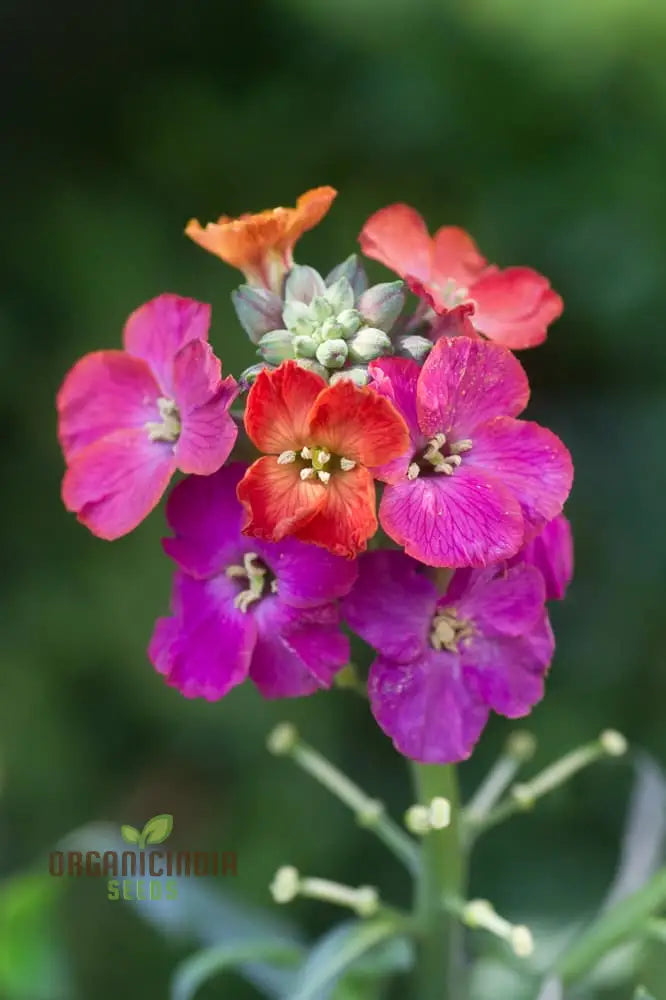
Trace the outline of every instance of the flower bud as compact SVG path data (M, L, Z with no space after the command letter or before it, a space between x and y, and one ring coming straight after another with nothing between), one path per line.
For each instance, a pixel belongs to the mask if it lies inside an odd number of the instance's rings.
M324 379L328 379L329 371L315 359L297 359L297 362L300 367L319 375Z
M319 329L319 336L321 340L344 339L343 334L343 329L338 322L337 318L332 317L325 320Z
M368 362L392 352L392 345L388 336L384 331L371 327L364 327L349 341L349 356L353 361Z
M340 336L346 339L354 335L363 324L362 318L358 310L352 308L341 311L338 315L336 320L338 325L341 330Z
M420 364L424 361L427 356L434 345L432 341L424 337L416 335L407 335L397 339L397 352L400 356L410 358Z
M354 292L355 299L361 296L367 287L367 278L362 264L357 254L352 254L344 261L335 267L326 277L326 285L330 286L343 276L347 278Z
M358 303L358 308L367 323L388 332L392 327L401 312L405 302L404 285L403 281L395 281L378 284L373 286L363 293Z
M266 365L263 363L257 363L245 369L241 374L239 378L239 383L241 386L241 391L244 391L252 385L261 371L265 369Z
M285 304L282 314L282 319L285 327L293 334L308 335L312 333L317 328L317 323L311 315L310 307L304 303L296 300L291 300Z
M248 285L242 285L232 292L232 302L240 324L248 335L253 343L257 343L264 334L281 326L283 303L275 293L267 289Z
M283 361L294 356L292 335L286 330L274 330L263 335L259 342L258 352L262 358L270 364L278 365Z
M309 336L298 335L293 338L292 343L294 351L296 357L314 358L317 345L315 340Z
M367 385L370 379L367 369L363 367L351 367L341 371L335 372L330 376L330 384L332 385L342 380L349 380L359 387L363 387Z
M326 289L325 298L331 306L333 314L336 315L344 310L351 309L354 305L354 292L350 283L346 277L342 276Z
M295 301L309 305L315 296L322 296L326 291L326 286L323 279L315 269L306 265L295 265L289 272L285 286L285 302Z
M316 325L320 326L324 321L333 316L335 311L333 306L326 297L321 296L313 299L309 309L309 313L311 318Z
M320 344L316 351L316 357L319 362L327 368L340 368L346 363L348 352L347 343L341 339L327 340Z
M298 870L292 866L282 866L276 873L270 886L270 890L274 900L277 903L287 903L295 899L299 892L300 884L300 878Z

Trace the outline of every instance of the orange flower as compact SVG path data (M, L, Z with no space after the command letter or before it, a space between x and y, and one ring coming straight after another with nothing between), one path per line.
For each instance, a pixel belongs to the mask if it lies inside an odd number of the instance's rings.
M277 291L284 275L293 263L292 251L295 244L302 234L316 225L324 217L337 193L332 187L324 186L307 191L299 197L295 208L279 207L254 214L244 214L236 219L223 215L214 223L208 223L203 228L195 218L187 224L185 231L188 236L205 249L218 256L227 263L241 270L250 284L264 286Z

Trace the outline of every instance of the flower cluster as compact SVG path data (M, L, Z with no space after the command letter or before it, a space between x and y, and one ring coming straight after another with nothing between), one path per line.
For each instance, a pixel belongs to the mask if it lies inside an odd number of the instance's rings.
M359 235L361 251L395 271L399 278L370 286L359 258L352 254L323 278L313 267L293 263L294 243L325 216L337 192L324 186L300 196L297 205L208 223L189 222L186 232L194 241L243 272L246 281L232 294L238 322L255 346L260 360L237 379L223 375L208 340L209 306L165 293L133 312L125 326L122 350L95 351L74 364L58 394L59 437L66 463L62 492L65 506L99 538L115 539L133 530L158 504L175 472L186 474L167 498L165 553L176 563L170 616L158 620L148 651L154 667L185 696L217 700L248 677L267 698L301 696L329 686L349 660L349 628L377 652L367 679L373 716L403 754L420 761L447 762L468 758L492 710L510 718L527 714L541 697L554 648L546 601L563 598L573 570L571 529L562 512L574 475L568 450L553 432L521 417L530 396L527 375L512 350L539 344L563 305L544 277L523 266L501 270L487 263L465 231L444 226L431 239L420 215L404 204L375 212ZM254 446L254 460L239 462L233 452L243 423L243 455ZM415 311L405 315L406 289L417 295Z

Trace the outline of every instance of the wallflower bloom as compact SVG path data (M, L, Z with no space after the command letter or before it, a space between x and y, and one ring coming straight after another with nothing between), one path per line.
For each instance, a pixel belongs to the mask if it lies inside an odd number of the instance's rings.
M158 619L148 653L157 670L185 696L217 700L249 676L266 698L306 695L331 683L334 675L349 659L349 641L339 630L339 612L335 600L348 592L357 577L357 565L289 538L276 544L245 538L241 533L243 511L235 492L246 466L233 463L209 477L191 477L175 487L167 503L167 517L176 537L163 540L165 550L180 568L175 575L172 601L173 617Z
M324 186L307 191L299 197L295 208L278 207L253 214L244 214L237 218L222 215L215 223L208 223L203 228L196 219L190 220L185 229L186 234L202 247L243 272L248 283L279 291L283 277L293 264L293 247L302 234L317 225L326 214L337 193L333 188Z
M390 399L406 419L411 435L411 447L400 458L373 471L377 477L387 483L380 507L380 521L385 531L411 555L426 564L443 567L483 566L514 556L548 521L559 514L572 484L573 468L568 450L552 432L532 422L515 419L527 405L529 394L528 378L514 354L499 345L463 337L439 339L421 369L414 361L392 358L370 363L375 390Z
M562 514L549 521L539 533L510 561L510 565L525 563L535 566L543 575L545 583L547 600L560 600L564 598L573 574L573 564L574 558L571 526L566 516Z
M378 211L367 220L358 239L366 255L383 263L408 281L413 290L430 304L438 314L444 314L462 303L473 303L472 324L479 333L512 349L519 349L537 345L545 340L548 325L561 315L563 307L562 299L551 288L546 278L530 268L513 266L504 270L488 264L469 235L458 227L441 227L431 239L421 215L406 204L394 204Z
M244 534L277 541L289 535L324 547L337 554L351 558L359 553L377 529L374 482L368 467L391 461L408 449L409 439L406 425L391 403L370 389L360 388L345 379L329 387L322 377L301 367L294 361L283 362L275 371L262 370L249 393L244 423L250 439L265 455L252 465L239 485L238 495L248 511Z
M374 717L402 754L421 762L448 763L468 758L477 742L491 710L510 718L525 716L543 695L545 678L554 650L554 640L544 605L545 593L543 577L534 567L523 565L507 569L503 564L482 570L457 570L442 597L418 564L397 551L375 551L359 558L359 580L343 604L343 613L352 628L380 653L370 669L369 694Z
M58 394L59 438L67 465L62 487L63 502L95 535L110 540L122 536L137 526L159 502L175 470L208 476L225 462L236 440L237 429L228 411L237 390L233 377L221 378L221 366L207 341L211 307L193 300L165 293L142 306L129 317L124 332L124 350L99 351L84 356L67 374Z

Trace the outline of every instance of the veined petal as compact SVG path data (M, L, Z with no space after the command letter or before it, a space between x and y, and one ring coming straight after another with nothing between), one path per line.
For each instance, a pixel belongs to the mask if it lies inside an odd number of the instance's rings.
M76 514L79 521L88 527L93 534L108 540L113 540L133 530L158 504L175 469L172 446L163 442L150 442L145 429L129 429L116 432L76 452L72 457L62 483L62 496L65 507Z
M406 422L410 438L410 444L404 454L395 459L372 469L373 476L383 482L394 483L405 477L413 455L425 445L426 441L419 427L416 402L418 380L421 370L416 362L408 359L394 358L386 358L369 363L368 371L372 377L371 389L390 400Z
M325 490L324 502L313 517L300 524L292 530L297 538L323 547L337 555L352 559L366 548L367 540L375 534L378 526L375 513L376 499L374 482L368 470L360 465L347 472L334 474Z
M569 494L573 479L573 464L567 448L553 432L533 422L513 419L509 417L498 417L478 430L475 435L473 448L468 457L469 466L481 473L498 479L520 502L526 525L526 542L547 522L559 514Z
M249 393L245 415L245 427L250 438L260 451L276 455L286 450L299 450L308 443L309 425L309 413L319 393L326 388L326 382L322 377L301 367L295 361L286 361L273 371L265 369L260 372Z
M285 538L280 542L274 543L258 540L253 543L253 548L277 578L279 595L282 602L296 608L306 608L330 602L347 594L357 579L358 571L356 562L336 556L322 548L306 544L293 538Z
M504 347L481 340L472 340L466 337L442 337L435 345L425 361L419 381L417 402L421 429L428 438L441 431L456 440L475 437L474 432L478 426L497 416L515 416L523 410L529 398L529 385L526 374L519 361Z
M536 568L522 564L513 568L493 567L483 570L463 570L455 574L447 591L440 601L440 606L447 606L455 589L455 577L466 574L468 578L463 591L454 602L460 619L473 621L477 629L486 636L522 636L544 615L545 587L543 578Z
M481 255L475 242L463 229L453 226L445 226L437 230L433 237L433 249L432 284L441 285L452 279L458 286L468 287L475 282L486 266L486 259Z
M487 721L489 710L467 688L461 674L459 658L453 653L431 651L409 664L397 664L380 656L371 667L368 686L372 712L381 728L391 737L396 748L408 758L425 763L453 763L469 757Z
M367 466L378 466L401 456L409 450L409 431L401 415L389 400L368 388L361 388L346 379L326 388L317 396L309 417L311 442L324 446L331 452Z
M189 341L194 339L207 340L211 314L211 306L194 300L167 293L154 298L133 312L125 325L123 339L125 349L128 353L146 361L158 380L165 396L172 398L174 393L172 377L173 360L178 351Z
M385 488L379 511L381 525L390 537L405 548L407 554L428 565L442 567L482 567L514 555L522 543L524 524L520 506L512 494L501 481L472 469L463 463L451 476L421 477Z
M317 480L301 481L296 464L279 465L275 456L263 456L251 465L238 486L237 494L246 511L246 519L243 528L243 534L278 542L288 534L293 534L314 518L326 503L327 488Z
M559 317L564 309L562 299L550 286L549 280L532 269L524 267L511 267L504 270L495 270L481 277L473 286L470 292L476 305L473 323L485 336L514 350L538 345L545 340L549 324Z
M535 567L540 571L545 580L547 600L563 600L573 575L574 553L571 526L567 518L562 513L547 523L539 534L534 537L512 560L512 564L526 563Z
M426 225L418 212L405 204L399 203L385 207L373 214L366 222L359 236L359 241L362 251L365 255L382 263L402 277L412 275L426 282L430 279L432 254L431 241Z
M115 350L91 353L80 359L67 374L57 395L57 407L59 420L58 433L65 459L69 460L76 451L117 430L143 427L145 423L157 418L157 400L160 395L160 389L147 363L122 351Z
M181 471L201 475L208 475L216 471L227 459L237 438L237 427L229 413L229 409L237 393L237 386L233 378L221 379L221 364L208 343L200 340L192 340L179 351L174 360L173 373L174 395L180 413L181 431L175 447L175 458Z

